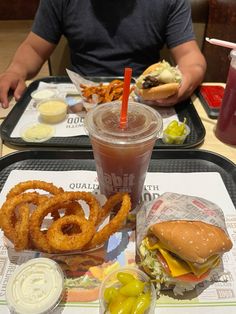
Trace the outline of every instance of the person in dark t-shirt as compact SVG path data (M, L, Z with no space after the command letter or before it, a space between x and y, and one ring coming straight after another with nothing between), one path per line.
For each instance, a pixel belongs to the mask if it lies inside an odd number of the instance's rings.
M71 69L84 76L122 76L125 67L132 67L134 76L138 76L150 65L159 61L160 57L160 51L165 45L169 48L172 58L179 68L183 75L181 87L178 94L162 101L161 106L174 104L190 96L194 90L201 82L204 76L206 68L206 62L196 43L192 25L190 4L188 0L41 0L35 18L31 32L17 50L10 65L0 77L0 101L3 107L8 107L7 92L13 88L15 100L19 99L25 88L25 80L33 78L38 72L43 64L52 54L62 35L66 37L70 49L71 63Z

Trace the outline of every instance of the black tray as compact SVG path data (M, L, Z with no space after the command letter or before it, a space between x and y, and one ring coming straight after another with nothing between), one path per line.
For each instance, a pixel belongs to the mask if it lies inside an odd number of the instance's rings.
M227 159L217 154L202 150L194 149L184 150L186 149L178 150L174 149L170 150L163 150L162 149L153 152L149 168L149 172L164 172L168 173L179 172L218 172L221 176L221 177L236 208L236 165ZM51 150L38 150L34 151L28 150L13 153L1 158L0 159L0 191L1 191L6 180L12 170L31 170L54 171L90 170L95 170L95 164L92 151L79 150L75 151L69 150L63 150L59 151Z
M91 148L91 144L88 136L62 137L54 137L42 143L26 142L19 137L12 137L10 136L15 126L31 99L31 93L36 90L41 80L48 83L69 83L72 81L67 77L47 77L31 83L21 98L14 107L1 125L1 136L4 141L12 145L19 146L43 147L86 148ZM205 129L199 116L191 100L189 99L176 105L175 108L180 121L183 121L185 116L187 119L187 123L192 131L182 145L168 144L164 144L161 139L157 140L154 148L161 148L166 149L175 148L179 149L184 148L191 148L197 146L204 140L205 134ZM92 77L91 80L105 82L114 79L114 77L106 78L108 77Z

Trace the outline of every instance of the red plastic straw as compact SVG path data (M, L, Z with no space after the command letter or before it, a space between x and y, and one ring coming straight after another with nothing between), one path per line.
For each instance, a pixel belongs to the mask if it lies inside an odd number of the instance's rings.
M130 90L130 85L132 74L132 69L130 68L125 68L124 75L124 85L123 90L122 103L120 119L120 128L126 128L127 122L128 101Z

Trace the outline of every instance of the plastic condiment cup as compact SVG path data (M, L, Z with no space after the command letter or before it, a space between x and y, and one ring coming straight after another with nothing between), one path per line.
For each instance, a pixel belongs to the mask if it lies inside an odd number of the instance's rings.
M144 289L145 293L150 291L151 296L151 300L149 308L145 311L145 314L152 314L155 312L156 300L156 292L155 288L148 275L139 269L140 268L130 266L126 266L118 269L117 269L106 276L104 280L102 281L99 292L100 312L100 314L106 313L107 307L106 301L104 299L104 293L105 289L110 287L114 287L116 288L121 287L121 283L119 282L117 278L117 274L121 272L127 273L132 275L137 279L147 283L147 284Z
M36 258L28 261L18 267L9 279L6 288L6 300L10 311L19 314L45 314L53 311L61 301L64 294L64 275L59 265L54 261L48 258Z
M96 108L97 104L95 103L84 102L83 107L84 105L84 107L87 112L95 108Z
M41 123L35 123L26 125L21 129L20 134L22 139L27 142L38 142L38 143L46 141L53 137L55 130L53 126Z
M120 128L120 123L121 101L116 101L99 105L87 113L84 123L89 135L92 145L95 160L100 192L107 197L118 192L126 192L131 195L132 208L134 210L141 200L142 191L154 144L159 137L162 130L162 119L159 113L154 109L148 106L138 103L130 101L128 107L128 113L127 118L128 122L126 128Z
M32 99L38 104L41 101L49 98L56 97L57 95L57 90L48 88L44 88L46 89L42 89L36 90L33 92L31 94Z
M37 105L37 109L40 115L40 118L43 122L51 124L58 123L62 121L66 118L68 105L65 101L64 99L58 98L50 98L42 101Z
M82 111L84 106L83 105L83 99L80 97L66 97L66 101L68 105L69 112L76 113L80 112Z
M162 141L166 144L174 144L179 145L183 144L185 140L190 133L190 129L189 126L185 125L185 133L183 135L179 136L169 134L164 131L163 132Z

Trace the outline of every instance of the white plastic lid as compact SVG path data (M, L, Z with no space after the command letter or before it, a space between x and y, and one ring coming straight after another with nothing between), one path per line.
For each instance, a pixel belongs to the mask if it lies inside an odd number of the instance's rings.
M115 145L119 144L124 145L143 143L152 139L159 137L163 124L163 119L157 111L149 106L135 102L129 101L127 116L127 127L124 129L120 128L120 123L121 101L113 101L113 102L102 104L97 106L88 112L85 118L84 123L85 128L91 136L106 143L111 143Z
M6 300L11 311L20 314L37 314L48 313L58 305L63 295L64 285L64 275L58 264L54 261L48 258L34 258L19 266L9 279L6 289Z
M53 89L46 88L44 89L40 89L35 91L31 93L31 97L35 100L38 101L52 97L55 97L53 96L57 95L57 91Z
M28 142L43 142L50 139L54 135L55 131L54 127L53 127L50 125L39 123L32 123L34 124L29 124L24 126L20 131L21 138L25 141Z

